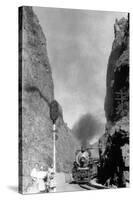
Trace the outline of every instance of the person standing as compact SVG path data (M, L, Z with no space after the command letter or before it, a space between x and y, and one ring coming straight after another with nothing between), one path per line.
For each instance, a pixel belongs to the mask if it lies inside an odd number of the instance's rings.
M31 192L39 192L39 186L38 182L37 173L38 173L40 169L39 168L39 164L37 163L35 163L34 167L31 171L30 175L32 179L32 190L35 190Z
M48 174L47 171L44 170L44 166L42 166L41 165L40 170L37 175L38 179L38 187L40 192L45 192L46 190L46 186L47 178Z

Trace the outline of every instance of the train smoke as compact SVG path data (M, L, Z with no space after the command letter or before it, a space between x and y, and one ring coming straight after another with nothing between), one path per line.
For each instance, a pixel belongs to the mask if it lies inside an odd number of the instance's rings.
M82 146L87 146L87 144L91 142L94 137L95 137L102 131L102 127L103 127L99 120L91 114L86 114L82 116L77 122L72 129L72 131L73 133L80 142Z

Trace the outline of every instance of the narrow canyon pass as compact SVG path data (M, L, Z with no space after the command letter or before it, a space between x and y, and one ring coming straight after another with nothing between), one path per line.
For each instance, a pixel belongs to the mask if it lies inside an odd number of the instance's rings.
M129 177L129 13L120 12L94 11L70 9L23 6L19 8L19 192L23 194L58 192L112 188L128 187L130 182Z

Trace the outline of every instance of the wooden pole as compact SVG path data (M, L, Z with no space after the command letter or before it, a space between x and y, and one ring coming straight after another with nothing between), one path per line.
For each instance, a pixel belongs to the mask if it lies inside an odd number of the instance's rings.
M56 130L56 126L57 125L53 124L53 164L54 178L55 183L56 181L56 148L55 144ZM56 186L54 189L54 192L56 192Z
M55 123L54 125L53 123L53 163L54 173L56 173L56 154L55 141L56 127Z

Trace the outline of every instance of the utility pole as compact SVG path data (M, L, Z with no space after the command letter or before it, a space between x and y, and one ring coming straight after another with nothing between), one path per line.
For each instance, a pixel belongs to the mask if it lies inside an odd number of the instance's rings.
M53 123L53 131L52 129L53 135L53 165L54 177L54 181L56 181L56 120L58 119L59 113L59 109L58 102L55 100L53 100L50 105L50 117ZM56 192L56 187L55 185L54 192Z
M56 130L56 124L53 124L53 163L54 175L56 172L56 148L55 144Z

